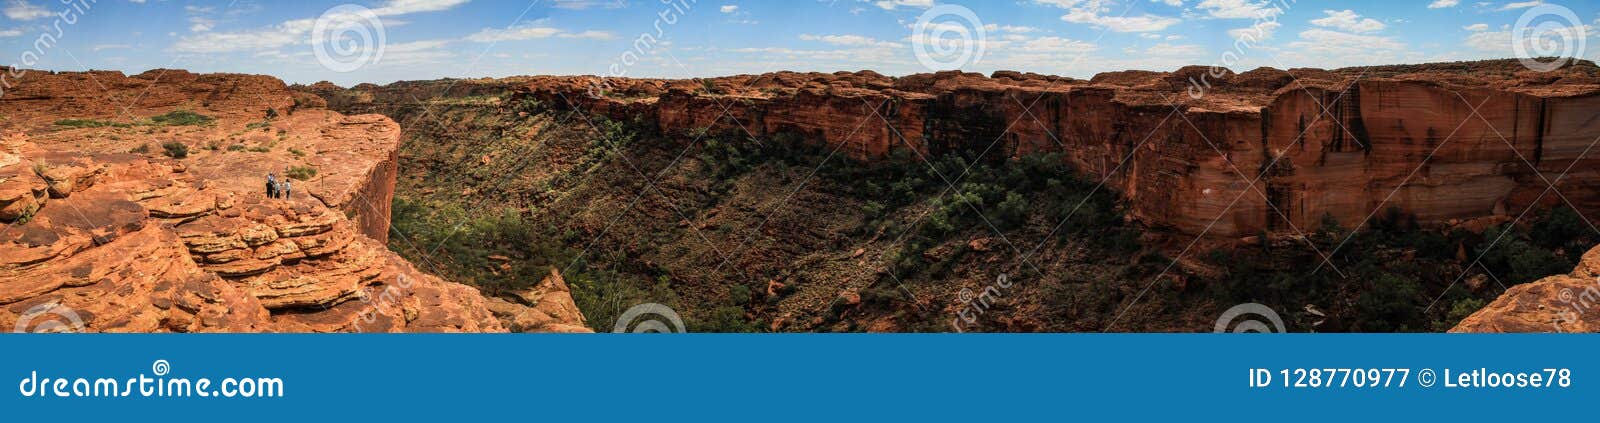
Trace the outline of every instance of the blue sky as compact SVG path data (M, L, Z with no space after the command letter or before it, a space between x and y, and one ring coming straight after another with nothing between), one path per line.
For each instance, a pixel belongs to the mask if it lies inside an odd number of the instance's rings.
M61 13L72 7L61 0L0 0L0 64L55 70L107 69L135 73L154 68L271 74L292 82L385 83L397 80L547 74L621 74L646 77L693 77L788 70L825 71L871 69L894 76L951 67L984 73L1004 69L1082 77L1105 71L1131 69L1170 70L1186 64L1223 64L1240 71L1259 67L1327 67L1514 57L1512 26L1527 13L1554 10L1538 1L1398 0L1377 1L1253 0L790 0L786 1L688 0L546 0L534 1L452 0L357 0L341 12L327 12L343 2L270 1L99 0L64 22ZM331 28L379 33L366 17L382 24L383 43L350 42L354 65L345 73L319 59L316 47L338 37L314 37L319 16ZM1600 1L1547 1L1570 11L1577 21L1562 24L1583 43L1582 58L1600 58ZM950 47L952 54L926 63L916 53L918 47ZM41 34L57 34L58 41L41 49L36 42ZM1246 34L1256 42L1237 49L1235 39ZM31 50L36 59L31 67L21 58ZM964 7L971 15L948 13ZM656 38L639 44L642 33Z

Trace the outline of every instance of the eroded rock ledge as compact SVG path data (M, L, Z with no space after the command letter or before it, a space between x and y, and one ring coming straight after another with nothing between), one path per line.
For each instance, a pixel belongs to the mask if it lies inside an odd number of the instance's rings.
M1528 72L1514 60L1324 70L1263 68L1239 74L1208 75L1210 69L1196 66L1169 73L1137 71L1105 73L1088 80L1000 71L991 76L953 72L891 78L869 71L827 74L786 72L696 80L607 79L588 77L520 77L498 81L518 86L511 103L535 99L541 106L580 110L622 120L644 117L666 134L721 133L737 138L778 138L782 133L825 144L860 160L881 157L900 147L933 154L959 149L986 151L990 159L1045 151L1059 153L1086 177L1105 180L1128 200L1130 214L1149 225L1216 237L1300 234L1318 226L1326 214L1348 227L1366 221L1373 212L1393 206L1427 224L1484 226L1510 219L1529 207L1561 204L1561 197L1546 192L1547 180L1586 216L1600 215L1600 191L1589 189L1600 180L1600 155L1583 155L1600 134L1600 68L1586 62L1548 73ZM458 90L490 85L471 79Z
M1464 319L1450 332L1564 332L1568 333L1589 332L1600 332L1600 247L1596 247L1584 255L1572 273L1547 277L1534 282L1513 286L1498 298L1477 312Z
M28 72L0 100L0 132L0 223L7 225L0 232L0 328L29 327L42 318L58 319L81 330L115 332L422 332L587 331L559 275L552 275L517 301L484 298L476 289L431 276L386 249L400 126L380 115L344 116L324 109L318 97L290 92L280 80L263 76L222 74L199 75L177 70L155 70L131 77L115 72L69 73ZM264 177L271 171L283 176L290 167L316 168L315 176L295 181L291 199L266 199ZM193 126L154 122L150 117L181 110L216 118L213 122ZM163 157L163 143L179 142L188 148L187 158Z

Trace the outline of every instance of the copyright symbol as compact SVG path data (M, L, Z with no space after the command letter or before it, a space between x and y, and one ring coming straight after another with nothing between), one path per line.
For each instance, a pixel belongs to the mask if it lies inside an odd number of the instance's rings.
M1434 385L1436 376L1433 370L1429 369L1424 369L1419 373L1418 382L1424 387L1430 387Z

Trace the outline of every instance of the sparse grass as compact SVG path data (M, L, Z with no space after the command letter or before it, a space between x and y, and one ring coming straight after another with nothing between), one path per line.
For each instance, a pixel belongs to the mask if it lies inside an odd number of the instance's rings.
M233 144L227 147L227 151L234 152L246 151L247 147L242 144Z
M215 118L199 114L191 111L183 110L177 110L161 115L151 117L150 121L156 125L173 126L208 125L214 122Z
M306 153L300 149L291 147L288 150L294 157L299 158L305 157Z
M141 154L145 154L149 153L151 149L149 143L145 143L131 149L129 153Z
M318 171L315 167L307 166L293 166L286 172L286 176L295 179L304 181L312 179L317 175Z
M261 129L267 131L270 126L270 122L266 121L262 121L258 122L254 122L247 124L246 129L251 130Z
M194 126L209 125L215 122L215 118L184 110L179 110L151 117L147 121L125 122L118 122L97 119L73 118L57 120L54 125L72 128L99 128L104 127L127 128L138 126L152 127L146 129L145 133L153 134L157 126Z
M130 123L116 122L92 119L62 119L55 122L55 125L76 128L88 128L111 127L126 128L134 125Z

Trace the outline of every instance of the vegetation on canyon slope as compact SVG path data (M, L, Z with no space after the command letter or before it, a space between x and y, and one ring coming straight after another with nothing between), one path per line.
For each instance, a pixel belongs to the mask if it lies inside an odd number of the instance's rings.
M1185 254L1186 261L1214 271L1194 271L1170 258L1182 245L1124 219L1115 194L1077 176L1057 157L957 151L927 159L900 149L890 159L866 164L790 135L757 140L730 133L657 134L647 121L623 122L529 105L470 104L433 104L438 123L408 126L402 148L402 180L396 194L391 247L422 267L495 294L526 288L553 266L562 270L591 326L606 331L624 309L642 302L660 302L678 309L694 331L950 331L1176 331L1209 330L1220 310L1247 301L1271 305L1295 331L1429 331L1446 329L1509 286L1568 270L1593 239L1591 230L1569 210L1558 209L1521 226L1495 228L1483 234L1422 229L1401 213L1386 213L1366 230L1354 231L1330 220L1305 239ZM973 324L952 325L974 292L985 292L1002 273L1017 283L984 308ZM401 107L386 112L402 123L415 120L421 108ZM1337 250L1326 267L1320 254Z

